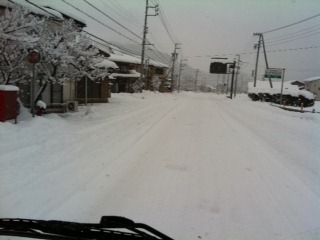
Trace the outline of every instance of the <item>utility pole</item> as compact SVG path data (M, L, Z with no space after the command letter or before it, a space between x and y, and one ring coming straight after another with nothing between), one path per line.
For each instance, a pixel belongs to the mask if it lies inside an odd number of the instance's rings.
M226 95L228 95L229 85L230 72L228 68L227 72L228 70L227 75L227 80L226 91Z
M196 94L197 84L197 80L199 69L197 69L196 72L195 86L195 92Z
M254 87L256 87L257 75L258 64L259 56L260 49L261 39L261 34L259 33L254 33L254 36L259 35L259 38L258 45L255 45L254 47L256 48L256 46L257 46L257 52L256 62L254 76Z
M256 63L255 72L254 87L256 87L257 70L258 66L258 62L260 46L261 42L262 42L264 53L265 62L267 70L269 68L266 52L265 44L264 42L264 38L262 33L255 33L252 35L257 36L257 35L259 36L259 40L258 47ZM269 78L270 87L273 88L273 84L272 83L271 78Z
M180 83L181 75L181 71L182 71L184 66L185 66L187 65L183 65L182 62L184 61L188 61L188 59L181 59L180 62L179 75L177 89L179 94L180 88Z
M267 58L265 45L264 40L263 34L261 33L262 42L263 44L264 54L266 66L267 70L269 68ZM267 79L269 79L270 87L273 88L272 82L270 77Z
M231 82L230 95L230 99L232 99L233 91L234 78L236 65L236 61L234 61L231 68L232 68L232 78Z
M235 55L239 57L238 58L237 67L236 66L237 70L236 73L235 86L234 93L234 97L236 97L237 91L237 87L238 77L240 66L240 54Z
M175 52L179 49L181 49L177 46L181 44L177 43L175 43L174 53L173 51L172 56L172 61L173 63L171 75L171 79L172 85L171 83L172 93L174 89L173 90L174 86L174 78L175 62L178 54Z
M141 64L140 77L139 81L141 85L144 83L146 87L147 83L147 80L144 75L145 75L144 64L145 52L146 40L146 36L148 32L147 22L148 16L157 16L158 14L158 5L153 6L149 6L149 0L146 0L145 18L143 32L142 47L141 60ZM148 9L150 8L155 8L155 14L152 15L148 14ZM142 90L142 85L141 87L141 92Z

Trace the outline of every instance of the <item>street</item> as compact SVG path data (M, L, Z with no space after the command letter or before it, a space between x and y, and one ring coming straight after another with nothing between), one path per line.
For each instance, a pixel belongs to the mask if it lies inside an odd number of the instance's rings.
M6 123L0 124L0 217L12 217L42 219L57 219L81 222L99 222L101 215L115 215L130 218L137 222L143 222L176 239L320 239L320 203L319 132L320 114L288 112L261 102L252 102L244 95L231 100L222 95L198 93L163 94L147 92L143 94L114 94L109 103L81 107L78 113L66 114L62 117L55 114L20 121L17 125Z

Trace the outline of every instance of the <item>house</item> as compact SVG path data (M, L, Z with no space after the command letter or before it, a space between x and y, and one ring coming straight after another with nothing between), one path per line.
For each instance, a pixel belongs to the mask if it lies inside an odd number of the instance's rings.
M109 98L111 97L110 84L108 75L103 79L93 81L89 80L84 77L81 80L76 82L76 100L80 103L107 103ZM119 68L116 63L107 59L110 55L110 51L109 47L102 43L97 42L93 41L91 46L99 50L99 55L103 57L103 60L97 58L97 62L94 66L98 68L103 69L109 73L113 72L114 70Z
M108 102L108 98L110 97L109 84L108 76L103 79L95 79L98 81L92 81L90 80L86 81L84 76L79 82L72 79L62 84L58 83L49 83L44 80L44 76L37 74L36 79L35 93L44 88L44 90L41 94L41 100L45 102L49 106L56 106L62 109L62 103L73 101L77 101L81 103L88 102ZM74 30L81 31L86 25L85 21L66 9L62 8L57 9L54 3L51 4L47 2L50 6L43 7L39 8L26 2L22 2L20 5L29 9L31 13L40 17L49 17L49 23L46 31L54 31L62 27L62 21L72 19ZM98 49L99 55L103 57L99 60L97 59L96 66L102 70L100 71L109 71L109 68L117 68L116 64L107 59L110 55L108 49L99 44L94 44L93 42L92 47ZM17 85L19 86L20 90L19 96L22 102L26 107L30 107L30 86L29 82L19 82ZM11 8L13 4L5 0L0 0L0 14L3 14L6 8ZM67 41L72 42L75 40L73 39L67 39Z
M303 81L305 85L305 89L311 92L316 96L315 99L317 101L319 101L320 99L320 76L316 77L315 77L303 80Z
M119 52L115 47L111 47L111 51L113 52L108 59L116 63L120 67L115 71L109 75L110 82L112 83L112 87L111 91L114 93L118 93L123 92L133 93L134 89L133 87L136 82L141 76L141 57L132 56ZM164 87L166 81L166 74L168 67L166 64L160 63L153 60L149 60L148 66L145 70L145 83L144 90L155 90L153 84L155 76ZM160 91L164 88L160 86Z
M294 85L299 86L297 87L301 90L305 89L305 83L302 81L297 80L295 81L290 81L291 85Z

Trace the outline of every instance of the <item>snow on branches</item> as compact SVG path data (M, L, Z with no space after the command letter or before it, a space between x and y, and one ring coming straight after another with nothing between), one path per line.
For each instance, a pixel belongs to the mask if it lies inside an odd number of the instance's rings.
M14 7L5 9L4 15L0 16L0 82L6 84L18 82L24 79L28 76L27 59L28 49L32 47L39 39L38 32L44 27L45 19L41 19L30 14L29 10L16 6Z
M92 47L91 40L79 31L72 20L57 21L47 17L34 14L23 8L14 5L11 9L7 8L4 15L0 17L0 55L1 61L0 69L1 73L0 82L7 84L12 84L26 80L30 80L31 71L28 66L27 57L29 50L35 49L41 54L41 60L36 66L37 77L41 79L44 83L37 94L36 101L49 83L58 83L63 84L68 81L74 81L79 80L85 76L92 80L100 81L106 77L107 71L104 69L95 68L95 64L103 59L98 54L98 50Z

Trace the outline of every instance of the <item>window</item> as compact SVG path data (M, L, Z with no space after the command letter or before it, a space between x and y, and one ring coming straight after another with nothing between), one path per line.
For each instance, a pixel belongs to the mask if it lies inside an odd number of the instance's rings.
M164 73L164 68L156 68L155 71L156 74L163 75Z

